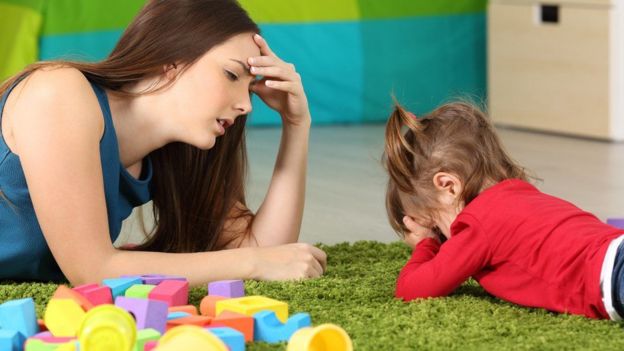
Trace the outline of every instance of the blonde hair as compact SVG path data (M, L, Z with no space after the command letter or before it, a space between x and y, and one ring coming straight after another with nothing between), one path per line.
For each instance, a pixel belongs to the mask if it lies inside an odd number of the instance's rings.
M390 223L394 230L402 236L407 230L403 224L402 219L405 214L403 198L407 198L420 213L418 220L431 224L435 218L438 207L436 190L433 183L433 176L440 171L453 174L460 179L463 188L458 200L467 205L490 183L494 183L513 178L525 180L529 178L525 169L513 161L507 154L490 121L480 109L471 104L463 102L456 102L443 105L424 117L418 118L397 103L386 125L383 161L389 175L386 198L386 208Z

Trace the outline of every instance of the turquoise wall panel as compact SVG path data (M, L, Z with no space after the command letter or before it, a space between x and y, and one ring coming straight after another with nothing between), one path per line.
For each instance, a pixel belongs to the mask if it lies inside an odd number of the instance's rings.
M486 74L485 39L485 14L438 16L385 20L361 21L364 50L363 54L365 77L362 121L384 121L388 115L392 104L391 94L395 95L397 99L415 112L420 114L432 110L435 106L452 98L469 96L479 100L485 96Z

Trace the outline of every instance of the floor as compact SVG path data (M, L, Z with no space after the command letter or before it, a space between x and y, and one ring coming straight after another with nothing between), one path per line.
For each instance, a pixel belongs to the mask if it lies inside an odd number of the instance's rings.
M305 242L314 243L321 242L330 244L344 241L373 240L386 242L398 239L389 226L384 209L384 194L386 178L380 162L383 145L383 125L366 125L362 126L349 126L313 127L311 134L306 206L300 239ZM510 154L542 180L537 185L543 191L570 201L603 219L610 217L624 217L624 144L583 139L508 129L499 129L500 135ZM280 128L257 128L248 130L248 147L250 163L248 202L251 208L256 208L261 202L269 183L280 137ZM135 219L131 217L124 226L119 242L140 240Z

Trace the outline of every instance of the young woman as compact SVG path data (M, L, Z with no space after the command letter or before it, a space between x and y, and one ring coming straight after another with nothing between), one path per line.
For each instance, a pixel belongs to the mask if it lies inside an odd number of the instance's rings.
M258 27L234 0L150 0L128 27L110 56L99 63L47 62L34 64L0 86L0 242L0 279L37 280L57 280L65 277L75 285L127 274L153 273L183 275L194 285L215 280L236 278L269 280L317 277L323 273L327 256L311 245L297 243L303 211L308 142L311 119L301 80L293 65L279 59L259 35ZM284 132L267 196L255 215L246 207L244 185L246 158L244 135L246 117L251 111L251 93L256 93L269 106L281 114ZM121 222L134 208L152 199L157 226L146 243L131 251L115 249L112 244L120 232Z

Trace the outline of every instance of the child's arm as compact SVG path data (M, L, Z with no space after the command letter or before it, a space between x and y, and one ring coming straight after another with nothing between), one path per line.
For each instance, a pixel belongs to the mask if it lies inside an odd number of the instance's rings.
M395 295L407 301L418 298L445 296L451 293L468 278L485 267L490 257L488 244L478 229L478 224L471 222L470 224L462 221L457 221L453 226L454 235L442 245L436 240L432 238L426 238L420 241L414 249L410 259L400 272L397 282Z

